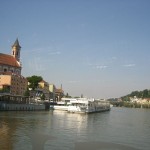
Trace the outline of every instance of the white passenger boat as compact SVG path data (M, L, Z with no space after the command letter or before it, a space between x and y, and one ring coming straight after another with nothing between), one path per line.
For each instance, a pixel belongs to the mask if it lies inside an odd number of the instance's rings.
M53 109L56 110L60 110L67 111L68 109L68 104L67 103L62 101L63 102L57 102L57 104L53 106Z
M88 98L80 98L75 101L72 101L68 107L68 112L79 113L86 113L99 112L106 111L110 110L110 106L109 102L108 102L104 100L86 99Z
M106 111L110 110L110 103L104 100L86 99L88 98L62 98L60 102L57 102L57 104L53 106L53 109L56 110L61 110L70 112L79 113L88 113L97 112Z
M72 98L62 98L61 101L57 102L53 105L52 105L49 107L55 110L59 110L68 111L68 107L71 103L72 101L76 101L76 99Z

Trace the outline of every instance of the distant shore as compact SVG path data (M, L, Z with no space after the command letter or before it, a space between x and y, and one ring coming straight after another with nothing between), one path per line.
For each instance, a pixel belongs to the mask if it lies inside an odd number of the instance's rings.
M122 107L135 108L143 108L150 109L150 103L145 103L141 104L143 103L129 102L120 102L118 103L116 104L118 105L114 104L112 105L115 107Z

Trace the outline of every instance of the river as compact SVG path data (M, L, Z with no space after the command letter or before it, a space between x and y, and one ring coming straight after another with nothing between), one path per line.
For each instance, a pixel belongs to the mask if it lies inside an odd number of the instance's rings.
M21 111L16 111L0 112L0 150L85 150L83 149L90 150L149 150L150 146L150 109L121 108L117 108L113 107L111 111L99 113L87 114L79 114L69 113L61 111L27 111L29 112Z

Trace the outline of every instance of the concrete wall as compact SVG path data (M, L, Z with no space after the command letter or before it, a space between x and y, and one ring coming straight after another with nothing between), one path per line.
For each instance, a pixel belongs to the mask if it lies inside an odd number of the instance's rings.
M34 111L41 110L45 110L45 105L41 104L43 105L29 104L8 104L0 102L0 110L4 110L13 111L11 110L20 111Z

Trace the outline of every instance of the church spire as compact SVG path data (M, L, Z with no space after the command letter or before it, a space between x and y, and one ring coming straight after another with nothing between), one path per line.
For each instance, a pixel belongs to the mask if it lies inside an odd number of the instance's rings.
M12 46L12 48L15 47L21 48L21 46L19 44L18 37L15 42Z
M21 47L19 43L18 38L17 38L15 42L12 46L12 55L15 59L16 58L17 61L20 61L20 53Z

